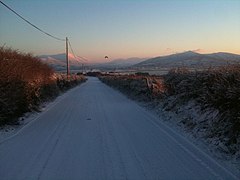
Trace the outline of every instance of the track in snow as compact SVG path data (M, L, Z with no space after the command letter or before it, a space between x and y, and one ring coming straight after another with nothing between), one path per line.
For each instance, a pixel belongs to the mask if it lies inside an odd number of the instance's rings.
M128 99L123 95L100 82L97 78L90 78L87 82L69 92L63 99L50 109L42 114L39 118L24 128L14 136L5 141L0 144L0 179L4 180L13 179L81 179L85 180L90 179L131 179L135 180L150 179L237 179L237 177L203 153L185 139L169 128L153 115L139 106L134 102Z

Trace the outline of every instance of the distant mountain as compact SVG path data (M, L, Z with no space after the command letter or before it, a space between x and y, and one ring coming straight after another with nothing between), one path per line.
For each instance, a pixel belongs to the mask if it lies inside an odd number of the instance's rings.
M54 68L54 69L58 71L59 70L65 70L66 68L66 54L62 53L64 54L47 55L42 55L38 57L43 61L41 62L43 62L49 65ZM77 57L75 58L70 52L68 55L70 66L73 69L79 69L83 61L79 58Z
M230 53L218 52L220 53L207 54L208 56L217 58L225 60L235 61L239 61L240 55Z
M220 66L229 64L233 64L240 63L240 55L228 53L218 52L220 53L206 54L201 54L191 51L186 51L188 52L179 53L166 56L161 56L149 59L145 61L139 63L133 66L135 68L169 68L180 67L185 66L183 67L197 68L201 68L213 66Z
M127 66L133 65L141 62L147 59L148 58L143 58L131 57L133 58L123 59L117 59L110 62L104 64L112 65Z
M133 58L121 59L116 59L112 61L107 62L99 64L97 64L94 66L101 68L123 68L131 66L139 63L147 59L148 58L144 58L132 57Z

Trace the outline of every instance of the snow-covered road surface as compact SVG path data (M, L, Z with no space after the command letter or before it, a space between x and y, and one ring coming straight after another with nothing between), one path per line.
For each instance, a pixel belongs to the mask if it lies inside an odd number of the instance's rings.
M0 144L0 180L19 179L52 179L78 179L82 180L95 179L102 180L127 179L138 180L145 179L149 180L154 179L212 179L237 179L237 177L227 170L181 136L162 123L159 119L123 95L100 82L97 78L90 78L87 82L67 93L65 97L45 112L43 112L39 118L25 127L14 136L8 139Z

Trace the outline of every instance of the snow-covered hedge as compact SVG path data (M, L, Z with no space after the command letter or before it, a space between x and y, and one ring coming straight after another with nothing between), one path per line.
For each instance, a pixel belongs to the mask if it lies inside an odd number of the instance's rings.
M57 74L47 65L42 63L38 58L33 56L30 54L22 53L15 50L9 49L11 48L0 47L0 125L8 123L13 123L17 122L17 117L21 116L25 112L33 110L37 110L40 103L49 99L57 96L59 92L67 89L75 85L84 80L84 76L73 76L69 79L66 78L66 76Z
M201 108L201 112L206 112L210 110L216 112L215 117L209 120L212 122L208 122L209 126L205 127L209 131L208 135L210 138L215 137L219 138L228 148L228 152L234 153L239 150L236 144L240 144L240 76L240 65L232 65L219 68L212 69L208 69L207 71L196 72L192 72L185 70L177 69L173 70L168 74L164 77L165 81L165 86L167 90L167 97L174 97L175 101L174 104L186 104L194 100ZM173 105L167 104L168 109Z
M163 77L145 75L141 75L135 74L137 75L103 75L99 77L101 81L111 86L116 88L132 97L137 97L139 101L140 100L147 101L157 98L156 97L160 98L164 95L165 89L163 85Z
M200 135L198 132L204 132L203 136L213 142L214 139L225 147L224 151L233 154L239 152L240 138L240 65L232 65L213 69L211 68L205 71L193 72L183 68L171 70L168 74L159 77L155 76L121 75L103 76L99 77L103 82L121 90L121 91L138 100L146 100L154 103L155 107L160 107L166 111L171 111L180 116L180 122L190 130L197 132L196 135ZM189 112L197 113L198 117L193 115ZM217 142L216 146L220 146Z

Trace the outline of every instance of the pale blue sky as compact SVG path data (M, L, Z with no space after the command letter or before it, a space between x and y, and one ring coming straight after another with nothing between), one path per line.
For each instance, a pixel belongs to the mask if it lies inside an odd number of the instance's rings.
M240 54L240 0L122 0L120 1L114 0L27 0L1 0L27 19L49 33L61 38L69 37L76 54L86 57L92 60L102 60L105 55L110 56L112 60L116 58L139 57L151 57L189 50L201 49L201 53L217 52L222 51L236 53ZM27 52L31 52L36 55L61 53L65 51L65 46L64 42L58 41L43 34L24 22L11 12L0 4L0 45L7 44L5 45Z

